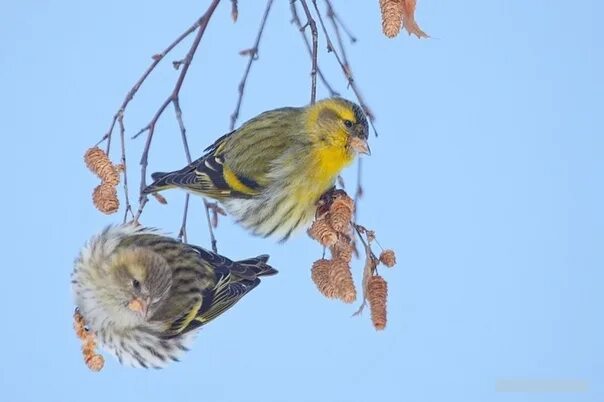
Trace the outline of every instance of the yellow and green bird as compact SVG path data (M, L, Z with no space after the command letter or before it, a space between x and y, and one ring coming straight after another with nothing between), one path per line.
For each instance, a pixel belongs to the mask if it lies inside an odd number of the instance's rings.
M285 241L295 229L306 225L313 219L318 199L335 184L335 180L342 170L352 162L357 154L370 154L368 140L368 121L360 106L344 98L332 97L305 107L286 107L267 111L242 124L239 128L223 136L205 150L204 155L182 169L167 173L153 173L154 182L142 191L147 194L175 187L218 200L239 223L258 236L276 236Z

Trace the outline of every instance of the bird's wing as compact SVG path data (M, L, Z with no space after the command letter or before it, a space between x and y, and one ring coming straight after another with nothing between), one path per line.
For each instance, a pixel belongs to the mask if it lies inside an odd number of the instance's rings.
M245 174L236 171L225 162L226 152L225 146L235 132L231 132L221 137L213 144L207 148L204 155L181 170L167 173L159 172L151 175L155 182L149 187L147 192L156 191L166 187L179 187L219 199L227 197L240 197L245 198L261 193L262 186L256 181Z
M268 256L264 255L258 257L236 262L229 259L196 246L191 246L197 250L204 261L211 264L216 275L216 285L210 289L204 289L200 306L198 307L195 315L181 331L183 333L190 331L207 323L220 315L231 307L261 282L259 276L272 275L278 272L267 264Z

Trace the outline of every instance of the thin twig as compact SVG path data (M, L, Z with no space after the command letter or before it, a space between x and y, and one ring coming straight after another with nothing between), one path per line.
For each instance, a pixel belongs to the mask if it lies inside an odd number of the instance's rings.
M354 213L354 221L356 222L357 220L358 212L358 202L362 197L364 192L362 184L362 158L358 158L357 161L357 183L356 190L354 196L354 206L355 204Z
M189 193L186 193L185 197L185 201L182 220L181 225L178 236L179 237L177 238L185 243L189 242L187 240L187 235L186 228L187 222L188 210L190 195Z
M304 29L298 15L296 7L293 1L290 4L291 14L292 12L292 18L291 22L295 24L302 36L305 46L310 57L312 57L312 50L309 43L308 39L304 33ZM335 90L333 88L326 79L319 65L317 65L317 72L319 77L323 84L326 88L331 96L339 96L340 94Z
M311 71L311 98L310 103L314 104L316 100L316 85L317 69L318 47L318 34L315 20L313 19L309 8L305 0L300 0L307 18L307 23L301 29L305 29L306 26L310 26L312 42Z
M346 52L345 46L344 46L340 32L338 23L336 19L336 14L331 4L330 0L325 0L327 8L327 16L331 23L334 31L336 35L336 39L338 43L339 51L341 52L343 61L347 69L349 69L349 64Z
M363 238L363 234L364 232L367 236L367 230L363 227L353 222L352 225L366 250L368 250L369 254L373 259L378 260L379 260L372 251L370 245L371 241L368 237L367 241Z
M214 235L212 226L211 221L210 214L209 210L214 207L215 207L204 198L204 200L203 198L205 208L206 216L207 221L210 235L211 246L214 253L217 253L217 241Z
M236 0L231 0L232 4L231 11L231 17L234 23L235 22L236 22L238 18L238 1Z
M109 154L112 134L116 123L120 115L123 115L128 105L148 77L151 73L169 52L170 52L187 37L199 27L199 20L198 20L160 53L156 54L152 56L152 62L144 73L128 92L125 97L119 109L114 115L108 131L104 135L99 142L100 143L105 140L108 140L107 149L107 154Z
M324 0L327 8L327 16L331 23L337 39L339 50L341 52L344 65L347 71L352 75L352 72L345 48L339 28L341 26L349 37L352 43L356 42L356 38L349 32L334 10L330 0ZM362 159L358 157L357 164L357 184L354 196L354 203L355 207L354 212L354 221L357 222L359 199L363 196L362 177ZM355 249L356 251L356 244Z
M334 10L332 5L331 0L325 0L326 3L328 8L328 17L333 18L334 18L337 23L344 31L348 37L351 43L356 43L357 39L347 27L344 23L339 16Z
M135 137L146 131L148 133L146 142L142 154L140 162L141 168L141 179L140 188L139 207L134 219L138 220L148 200L147 196L142 194L142 190L146 187L146 171L148 164L148 156L150 147L157 122L169 104L177 102L181 88L198 46L203 36L212 15L220 0L213 0L204 14L199 18L194 26L197 26L197 33L186 56L183 60L182 67L172 93L168 97L162 104L149 123L149 124L136 134Z
M186 133L186 129L182 117L182 112L178 96L173 102L174 107L177 121L178 121L182 140L186 158L189 165L192 161ZM191 194L187 193L185 199L185 203L183 211L183 216L179 233L178 238L186 243L187 241L187 234L186 230L188 211L189 203ZM215 239L213 231L212 225L209 225L209 233L211 239ZM204 206L207 200L204 197ZM208 219L208 225L210 222Z
M121 154L121 167L123 174L123 187L125 200L126 204L124 213L123 222L126 223L129 212L132 218L134 217L129 197L128 185L127 164L126 157L125 134L125 127L123 121L123 112L118 117L119 130L120 134Z
M239 113L244 93L246 82L253 62L259 58L259 46L263 31L266 24L267 18L273 3L273 0L268 0L266 7L256 38L254 45L249 51L249 59L242 79L238 87L238 92L239 94L236 106L234 111L231 115L230 128L231 132L234 129ZM237 4L234 1L234 6Z
M182 117L182 111L180 105L179 99L178 97L174 99L173 104L175 111L176 118L178 122L181 134L181 139L183 143L184 150L188 165L192 162L186 133L186 129Z
M327 43L328 52L332 52L341 68L344 75L348 82L348 84L353 91L360 105L369 119L377 136L377 132L373 124L374 116L373 114L365 102L363 97L354 80L351 70L346 67L338 52L334 47L324 23L322 16L317 5L316 0L312 0L315 9L319 19L319 21Z
M125 128L123 120L126 109L142 85L157 66L162 61L164 57L200 26L198 21L186 30L160 53L153 55L151 63L142 75L127 93L118 110L114 115L108 130L98 142L98 145L107 139L106 153L109 155L111 149L112 135L117 122L119 126L121 149L121 163L123 166L123 188L126 203L124 217L124 222L127 218L129 212L134 220L134 216L129 198L128 182L127 177L127 167L125 145Z
M188 141L186 133L186 128L182 116L182 112L178 96L173 102L176 118L178 122L179 126L185 154L188 164L192 163L191 162L190 150L188 145ZM183 210L183 216L181 226L179 232L178 238L182 241L187 242L187 234L186 229L188 212L189 200L190 195L187 193L185 197L185 202Z

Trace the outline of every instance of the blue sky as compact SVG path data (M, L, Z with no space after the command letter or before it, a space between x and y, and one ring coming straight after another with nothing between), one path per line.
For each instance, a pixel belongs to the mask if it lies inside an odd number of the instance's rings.
M268 252L280 275L268 279L236 307L202 331L184 361L161 371L128 370L109 358L102 373L90 373L84 365L71 323L73 307L69 277L78 248L105 225L120 222L120 216L102 216L91 206L90 193L97 181L83 166L81 154L101 137L125 94L156 53L193 22L210 1L203 0L178 3L133 1L69 2L41 1L8 1L0 14L1 166L7 181L1 201L5 228L0 303L3 319L0 347L0 398L4 401L345 401L595 401L604 399L604 329L601 323L604 225L602 179L604 79L602 3L597 1L469 1L462 3L419 0L417 19L433 39L420 41L403 35L390 41L381 34L377 1L333 3L359 40L348 52L358 83L377 118L378 138L371 138L372 156L364 162L365 197L360 205L360 222L376 230L381 243L398 251L398 267L384 273L390 288L388 328L376 333L367 315L351 319L355 307L322 298L310 280L310 263L321 255L320 247L302 234L284 245L250 236L226 218L217 230L220 252L237 259ZM194 155L227 131L245 61L237 52L252 45L265 2L241 2L239 22L230 22L230 2L223 1L209 26L180 97ZM243 120L269 108L308 103L310 65L298 32L290 25L289 2L276 1L247 88L241 114ZM167 62L148 82L131 105L125 120L129 135L142 128L171 89L177 74ZM171 109L158 125L149 171L180 168L185 160ZM587 391L575 393L498 393L497 382L508 379L532 381L579 381ZM177 233L184 194L170 191L166 207L151 201L143 216L143 223ZM188 240L208 246L201 200L193 199ZM322 42L319 64L344 96L354 98ZM137 160L143 140L128 141L133 189L137 180ZM345 172L346 184L354 184L354 167ZM362 262L352 267L359 283ZM186 44L170 60L183 57ZM319 85L319 98L328 95Z

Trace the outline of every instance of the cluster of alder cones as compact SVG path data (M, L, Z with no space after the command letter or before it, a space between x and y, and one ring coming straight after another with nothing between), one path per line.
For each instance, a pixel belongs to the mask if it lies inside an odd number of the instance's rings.
M74 327L76 334L82 342L82 351L85 363L91 371L100 371L104 365L104 359L101 355L96 353L96 343L94 339L94 335L87 330L83 316L82 316L77 309L74 314Z
M357 297L356 288L353 281L350 264L355 248L353 240L353 221L354 201L342 190L334 190L323 197L318 207L315 219L308 231L309 236L330 250L331 259L322 258L314 262L311 271L311 277L320 292L328 298L337 298L346 303L353 303ZM377 265L381 263L388 267L393 267L396 263L395 253L391 250L383 250L379 258L375 258L370 247L371 242L375 237L372 232L356 226L355 230L364 232L367 239L366 248L367 258L363 281L363 307L367 300L370 306L372 322L375 328L380 330L385 328L387 321L387 282L376 271Z
M96 175L100 178L101 182L94 190L92 195L93 203L98 210L106 214L112 214L118 211L119 207L119 201L116 188L120 180L120 174L123 169L122 165L114 165L103 150L97 147L94 147L87 150L84 156L86 166Z
M382 28L385 35L390 38L397 36L402 26L410 35L413 34L419 38L426 37L424 38L430 37L423 31L422 31L416 22L414 17L416 5L416 0L380 0L380 6L382 18Z

